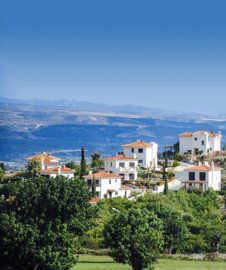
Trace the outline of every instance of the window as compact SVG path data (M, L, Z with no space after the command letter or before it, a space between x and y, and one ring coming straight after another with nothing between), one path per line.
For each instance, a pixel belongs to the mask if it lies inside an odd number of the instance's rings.
M187 153L191 154L191 150L188 150Z
M190 181L195 180L195 172L189 172L189 180L192 180Z
M197 141L197 137L195 137L194 140Z
M117 179L115 179L115 183L117 183Z
M206 173L204 172L200 172L199 174L199 178L201 181L205 181L206 179Z
M115 193L116 197L118 195L118 191L116 191Z
M109 181L109 184L111 184L111 178Z
M125 163L124 162L120 162L119 164L119 168L120 167L124 168L125 167Z
M208 149L211 151L212 151L212 148Z
M138 163L143 163L143 160L141 158L139 161L138 159Z
M130 167L134 168L135 166L134 162L129 162L129 167Z
M138 151L138 153L143 153L143 149L141 148L139 148Z
M130 172L129 176L129 180L134 180L135 179L134 174L131 174Z
M92 185L92 180L90 179L87 180L87 185L90 186Z
M134 153L134 148L131 148L131 152Z
M96 180L96 184L99 185L99 180Z
M124 180L125 177L124 174L118 174L122 177L121 180Z
M205 143L203 139L202 141L202 145L206 144Z
M110 164L111 168L112 166L112 161Z

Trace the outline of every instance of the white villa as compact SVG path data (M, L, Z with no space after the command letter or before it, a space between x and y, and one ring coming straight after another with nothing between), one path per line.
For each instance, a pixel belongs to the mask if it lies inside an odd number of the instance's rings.
M200 151L205 155L214 153L221 150L221 139L222 135L219 133L210 132L206 131L197 131L195 132L186 132L179 135L179 152L180 154L189 153L195 155L199 153Z
M43 153L33 156L27 158L28 161L36 159L34 160L36 160L40 161L41 165L41 169L46 169L58 166L60 165L60 158L58 158L46 152L43 152Z
M118 175L113 173L107 172L100 172L92 174L92 172L88 175L82 177L87 181L88 186L91 192L92 188L92 184L94 180L95 181L96 187L96 197L101 199L105 198L124 197L129 197L131 193L132 189L132 187L121 185L121 176Z
M149 168L157 167L157 161L158 163L157 156L157 152L158 146L155 142L147 143L141 140L138 140L138 141L128 144L123 145L123 152L125 156L132 157L136 157L138 160L138 164L140 167Z
M104 163L105 169L105 171L109 171L114 173L120 175L122 180L137 180L137 175L138 159L135 157L130 157L123 155L117 155L119 156L110 157L105 159Z
M73 179L74 177L74 170L71 169L66 167L65 165L61 165L63 166L51 167L46 169L42 169L37 172L41 173L39 174L48 178L56 178L58 176L62 176L66 177L70 179Z
M204 191L205 191L209 188L213 188L215 190L220 190L221 188L221 168L217 167L212 163L212 165L206 164L204 165L190 166L181 171L176 172L175 175L177 179L181 181L181 182L185 187L186 188L192 188L190 187L198 188Z
M38 171L40 175L44 176L48 178L55 178L60 175L64 176L71 179L74 178L74 170L72 170L64 165L61 165L60 162L60 158L55 157L48 153L44 152L41 154L40 154L33 156L27 158L28 161L32 160L36 160L40 161L41 165L41 169Z

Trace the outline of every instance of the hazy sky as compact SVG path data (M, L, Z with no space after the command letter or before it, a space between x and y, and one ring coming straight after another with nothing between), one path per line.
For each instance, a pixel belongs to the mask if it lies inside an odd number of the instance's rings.
M125 104L130 104L211 114L226 113L226 0L220 0L88 0L0 0L0 96L14 98L27 99L31 98L50 99L70 99L120 105Z

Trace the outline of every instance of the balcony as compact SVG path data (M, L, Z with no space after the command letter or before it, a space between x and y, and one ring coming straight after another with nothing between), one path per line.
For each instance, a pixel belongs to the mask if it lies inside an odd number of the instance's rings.
M118 170L120 172L126 173L129 172L133 173L136 172L136 167L132 168L133 167L119 167Z

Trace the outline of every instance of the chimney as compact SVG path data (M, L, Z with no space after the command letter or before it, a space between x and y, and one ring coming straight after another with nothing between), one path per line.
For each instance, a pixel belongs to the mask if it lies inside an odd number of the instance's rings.
M61 175L61 166L58 166L57 170L57 174L60 175Z
M133 158L136 158L136 154L133 154Z
M44 166L44 157L41 157L41 169L42 169L46 168Z
M92 175L92 170L89 170L89 175Z

